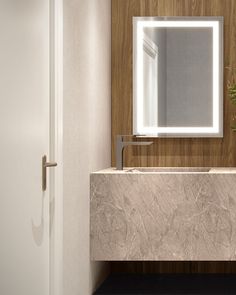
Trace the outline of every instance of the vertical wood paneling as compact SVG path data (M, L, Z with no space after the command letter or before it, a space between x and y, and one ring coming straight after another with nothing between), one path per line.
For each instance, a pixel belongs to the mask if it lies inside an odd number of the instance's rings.
M236 64L236 1L232 0L113 0L112 15L112 164L115 165L115 136L118 134L132 134L132 16L215 16L220 15L225 17L225 60L226 64ZM224 110L224 139L219 139L215 138L209 139L205 138L193 139L154 139L154 144L150 147L130 147L125 150L124 159L126 166L236 166L236 135L230 129L231 116L234 109L227 97L226 83L225 82ZM225 70L225 81L230 78L230 73Z
M225 65L236 65L236 0L112 0L112 165L115 165L115 138L117 134L132 134L132 16L224 16L224 45L225 49L224 53ZM230 73L225 70L224 77L224 138L220 139L214 138L210 139L206 138L174 139L154 139L154 144L149 147L127 147L124 154L124 161L126 166L207 166L211 167L224 166L236 166L236 134L230 130L231 118L233 112L235 108L231 105L227 95L227 85L226 81L230 78ZM147 263L112 264L113 271L125 269L132 272L204 272L236 272L236 267L234 263L201 262L157 263Z

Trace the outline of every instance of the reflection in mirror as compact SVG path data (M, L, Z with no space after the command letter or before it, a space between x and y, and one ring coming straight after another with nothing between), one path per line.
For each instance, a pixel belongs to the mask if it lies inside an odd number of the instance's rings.
M178 136L195 137L211 136L222 137L222 113L223 109L222 102L222 35L222 18L201 18L195 19L188 18L183 20L168 18L168 20L138 17L134 19L134 108L133 112L134 118L134 134L139 135L180 137Z

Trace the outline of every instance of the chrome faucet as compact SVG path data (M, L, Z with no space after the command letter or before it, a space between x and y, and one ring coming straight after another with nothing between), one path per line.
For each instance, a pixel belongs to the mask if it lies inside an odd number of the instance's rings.
M117 135L116 144L116 169L119 170L123 170L123 153L124 147L131 145L141 146L145 145L149 145L153 144L153 142L135 141L123 141L123 138L126 137L132 137L132 135Z

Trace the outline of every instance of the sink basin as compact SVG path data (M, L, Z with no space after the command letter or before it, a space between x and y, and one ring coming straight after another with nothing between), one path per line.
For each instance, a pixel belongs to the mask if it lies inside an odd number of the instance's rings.
M156 167L152 168L145 167L147 168L136 168L128 170L128 172L132 172L151 173L189 173L195 173L210 172L211 168L199 167Z

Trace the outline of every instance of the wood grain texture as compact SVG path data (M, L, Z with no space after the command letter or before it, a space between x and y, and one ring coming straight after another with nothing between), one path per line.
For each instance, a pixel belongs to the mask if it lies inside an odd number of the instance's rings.
M112 165L115 166L115 138L117 134L132 134L132 39L132 16L224 16L224 56L225 66L230 65L236 65L236 0L112 0ZM215 167L224 166L229 167L236 166L236 134L231 131L230 127L232 114L235 109L231 104L227 96L227 82L231 77L231 73L224 71L224 137L221 139L214 138L166 139L154 139L154 144L149 147L127 147L124 153L124 162L126 166L206 166ZM221 262L181 262L177 263L169 262L144 262L146 263L112 263L112 271L125 270L131 272L224 272L222 273L236 272L236 268L235 263Z
M224 48L225 65L231 64L236 65L236 0L113 0L112 3L112 165L115 166L115 138L117 134L132 134L132 28L132 16L224 16ZM210 138L198 138L154 139L154 145L147 147L127 147L124 153L124 162L126 166L209 166L213 167L222 166L236 166L236 134L230 130L231 116L234 109L227 96L227 83L225 83L224 92L224 139ZM225 69L224 80L230 79L230 72Z

